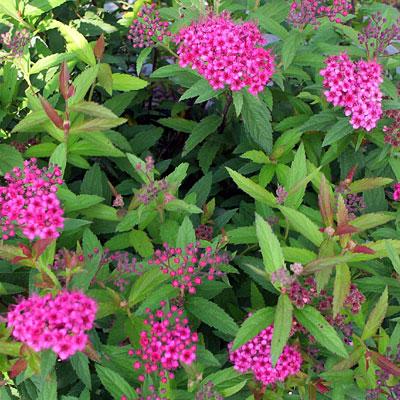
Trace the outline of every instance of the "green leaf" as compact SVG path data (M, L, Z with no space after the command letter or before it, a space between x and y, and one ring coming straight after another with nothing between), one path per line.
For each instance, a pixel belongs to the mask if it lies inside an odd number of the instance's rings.
M159 123L164 126L175 130L179 132L191 133L193 129L197 126L196 122L177 117L173 117L169 118L163 118L158 120Z
M274 322L275 309L271 307L267 307L257 311L245 320L239 329L236 335L235 339L233 343L232 350L236 350L256 336Z
M285 201L285 206L296 208L296 209L300 206L304 196L306 187L308 182L303 180L307 177L307 170L306 157L303 143L301 143L297 151L294 159L291 165L290 172L288 178L286 190L289 193ZM305 184L300 185L304 181Z
M129 234L129 239L130 243L137 252L138 253L143 257L149 257L153 254L154 250L153 245L150 239L146 233L146 232L139 230L132 230Z
M277 205L276 201L275 196L259 185L254 182L250 179L245 177L237 172L227 167L226 169L233 180L239 188L252 197L256 200L271 207L273 207Z
M284 259L281 247L278 239L273 232L270 225L260 216L256 214L255 222L256 226L256 232L257 236L263 259L264 264L266 271L270 274L279 269L284 267Z
M143 65L145 61L150 54L152 50L152 47L147 47L142 50L137 58L136 63L136 72L137 76L139 76Z
M87 356L81 352L77 352L70 358L71 362L71 364L76 373L78 377L85 385L85 386L91 390L91 376L89 368L89 361Z
M393 182L393 180L389 178L379 177L371 177L369 178L365 178L353 182L349 185L350 193L357 193L378 188L384 186L388 185Z
M365 340L373 336L377 331L381 325L385 317L388 307L388 290L387 285L386 287L374 308L370 314L366 323L360 339Z
M359 216L352 220L349 224L355 227L360 231L364 231L387 223L397 218L395 213L381 213L370 213Z
M190 135L185 144L182 154L182 157L186 155L191 151L199 144L203 141L211 134L217 130L220 125L222 121L221 117L216 115L212 115L206 117L199 122L193 129Z
M351 274L349 268L347 264L338 264L336 267L336 272L334 284L333 299L333 314L335 318L339 313L344 304L345 300L348 295L350 290L351 278Z
M56 20L52 20L49 29L56 28L60 31L61 35L63 36L67 43L67 48L69 52L75 53L78 58L87 64L91 66L95 66L96 62L94 54L92 49L90 45L84 36L74 28L70 26L64 24Z
M179 228L176 241L176 246L182 248L186 247L188 244L197 242L196 241L195 232L192 223L189 218L189 217L186 216L183 221Z
M70 111L73 112L83 113L83 114L104 119L117 119L118 121L118 117L108 108L94 102L90 101L81 101L70 106Z
M245 128L252 140L263 149L267 153L271 153L273 141L272 134L272 129L270 121L271 116L266 104L262 102L259 98L252 95L247 92L243 92L243 99L242 116Z
M119 90L117 91L127 92L135 90L139 90L144 88L148 86L148 82L139 78L133 76L128 74L114 73L112 76L112 86L113 90Z
M165 210L173 212L185 212L191 214L196 214L204 212L198 207L192 204L190 204L182 200L178 199L175 199L168 202L165 207Z
M233 103L235 108L236 116L239 117L242 111L244 99L243 101L243 93L239 91L233 91L232 94Z
M282 49L282 59L283 65L285 70L290 66L295 56L298 49L302 42L302 33L295 29L290 32L288 36L284 39Z
M4 175L7 172L11 171L15 167L23 167L23 159L21 155L15 148L5 144L0 144L0 175Z
M309 240L318 247L323 243L324 237L322 233L319 230L318 226L313 223L307 216L298 211L284 206L280 206L279 208L283 214L288 220L292 228L296 231L301 234Z
M135 391L131 385L123 378L119 374L108 368L102 366L96 363L96 371L99 378L101 382L104 386L107 391L112 395L114 399L120 399L124 395L131 399L136 399L137 395Z
M164 282L168 280L169 276L164 274L157 268L152 268L147 271L138 278L133 285L129 295L129 306L131 307L142 301L155 290Z
M115 118L97 118L85 121L77 125L74 125L69 132L71 135L83 132L97 132L106 131L113 128L123 124L128 120L124 118L113 117Z
M293 318L292 317L293 311L293 307L291 302L289 298L286 294L281 294L278 299L277 307L275 312L274 323L274 328L272 341L271 346L271 361L273 366L275 366L285 346L290 335L290 330L291 332Z
M74 79L73 84L75 88L75 92L73 96L69 98L68 102L70 106L83 100L90 88L96 80L99 70L99 65L95 65L86 69L81 73Z
M9 16L13 18L19 22L22 22L22 18L19 16L18 11L15 0L2 0L0 3L0 12Z
M29 72L32 76L32 74L36 74L44 70L50 69L50 68L58 65L62 63L62 62L66 62L71 60L74 58L74 54L68 53L55 53L40 59L30 68Z
M294 315L298 322L305 327L316 340L318 342L324 347L333 353L339 355L340 357L347 358L348 354L344 345L335 330L326 320L319 311L311 306L306 305L303 309L294 309Z
M385 244L388 256L390 259L395 270L399 275L400 273L400 258L394 247L391 243L390 241L386 241Z
M332 144L338 141L344 137L350 134L354 131L352 126L350 125L349 118L341 118L328 130L327 134L324 139L322 146L327 146Z
M196 102L196 103L201 102L201 100L205 101L209 99L218 95L218 91L215 91L210 85L206 79L200 79L194 84L183 94L179 100L180 101L182 101L190 98L199 97L199 98Z
M51 165L52 164L57 165L61 168L62 174L64 174L67 160L67 151L66 144L64 143L60 143L56 148L52 154L49 161Z
M203 298L199 297L191 297L188 301L186 305L186 310L192 314L201 321L210 326L215 328L221 332L229 335L234 336L237 332L239 328L231 316L226 313L223 309L214 303Z
M24 15L27 16L32 17L36 17L48 12L70 0L31 0L26 6L24 10Z

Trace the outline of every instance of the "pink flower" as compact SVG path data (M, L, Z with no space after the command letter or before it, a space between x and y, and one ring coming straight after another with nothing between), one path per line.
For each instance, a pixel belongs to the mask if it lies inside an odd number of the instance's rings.
M130 356L134 354L140 359L134 362L133 367L137 370L143 367L145 374L157 373L162 382L166 382L167 376L172 379L174 376L173 371L179 368L180 363L188 365L192 364L196 359L196 344L198 341L198 336L190 330L187 319L183 317L183 311L176 306L172 306L168 312L165 308L165 303L161 302L161 308L153 314L150 310L146 310L148 316L144 323L150 327L149 331L142 331L140 335L140 348L134 352L129 352Z
M274 72L274 57L270 50L266 50L260 46L265 45L265 41L256 25L252 22L247 22L240 24L234 22L228 13L224 12L220 15L211 14L199 21L194 22L189 26L180 30L174 39L178 44L179 66L184 67L189 66L207 79L214 90L222 89L227 85L232 91L238 91L247 86L249 92L255 95L262 90L271 78Z
M199 248L199 243L190 244L185 248L171 248L168 244L164 244L164 250L156 250L153 255L153 259L148 262L151 265L158 265L162 273L169 274L172 279L171 283L173 287L180 288L182 292L186 291L191 294L196 294L196 286L200 286L205 279L212 280L216 277L220 277L224 274L215 267L228 263L229 259L227 255L213 251L211 247L207 247L203 250Z
M273 326L271 325L262 331L251 340L236 350L232 351L232 344L229 345L229 353L230 361L234 364L234 368L241 373L253 372L255 379L265 385L269 385L278 382L282 382L288 377L292 375L296 375L300 370L302 362L302 358L300 353L294 346L286 345L275 366L272 366L270 355L273 332Z
M58 355L61 360L65 360L77 352L84 350L88 341L88 338L85 332L93 328L97 307L96 302L82 293L63 291L58 294L54 297L49 294L42 297L34 293L30 298L23 300L12 308L7 315L8 327L12 329L12 334L17 340L26 344L31 347L36 351L40 351L46 349L51 349Z
M61 171L59 167L55 166L51 169L43 168L41 169L36 166L36 159L31 159L24 162L24 166L22 170L19 168L14 168L12 172L5 174L5 179L8 185L0 187L0 218L3 234L1 239L6 240L11 237L15 236L17 228L21 230L23 235L32 241L36 238L45 239L50 239L57 238L59 234L58 230L63 228L64 224L63 212L56 194L59 185L63 182L61 178Z
M393 195L393 197L395 201L399 201L400 199L400 183L396 183L398 184L395 184L394 189L395 189Z
M344 107L344 112L346 116L351 116L350 122L354 129L362 128L369 131L376 127L376 125L382 115L382 94L380 89L380 85L383 81L382 74L382 67L374 60L367 61L363 60L352 62L346 53L328 57L325 62L327 67L319 72L324 78L323 84L327 89L324 93L327 100L335 106Z

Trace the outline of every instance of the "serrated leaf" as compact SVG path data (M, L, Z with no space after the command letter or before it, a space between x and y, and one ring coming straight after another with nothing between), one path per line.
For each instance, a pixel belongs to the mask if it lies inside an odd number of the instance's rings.
M329 129L326 135L322 144L323 147L326 146L330 145L338 141L344 137L350 134L354 131L353 127L350 125L349 118L341 118Z
M91 389L91 376L89 366L89 361L87 356L81 352L76 352L71 358L71 364L76 373L80 380L84 383L87 388Z
M64 62L74 59L74 54L68 53L55 53L40 59L30 68L29 72L32 76L32 74L36 74L44 70L50 69L50 68L58 65Z
M139 76L143 65L147 57L148 57L152 50L152 47L147 47L142 50L137 58L136 63L136 72L137 76Z
M286 294L281 294L278 299L274 320L274 327L273 336L271 344L271 361L273 366L275 366L277 361L278 360L289 337L292 326L292 319L293 307L291 302L289 298Z
M126 396L130 399L136 399L137 395L135 391L131 385L123 378L119 374L108 368L102 366L96 363L96 371L99 378L101 382L104 386L107 391L112 395L114 399L119 399L123 396Z
M256 232L264 263L265 268L268 273L272 273L277 270L284 267L284 259L281 247L278 239L273 232L269 223L265 221L262 217L256 214L255 220L256 228Z
M259 98L252 95L247 92L243 92L243 99L242 116L245 128L252 140L263 149L267 153L271 153L273 141L272 134L272 127L270 121L271 116L266 104L259 100Z
M390 259L395 270L399 275L400 273L400 258L398 254L393 246L390 241L386 241L385 244L388 256Z
M139 90L144 88L148 86L148 82L139 78L133 76L128 74L118 73L113 73L112 76L112 86L113 90L119 90L117 91L127 92L135 90Z
M290 66L296 54L296 53L300 46L302 41L302 33L295 29L290 32L288 36L284 39L282 49L282 59L283 65L285 70Z
M340 357L347 358L348 354L344 345L335 330L326 320L319 311L311 306L306 305L303 309L294 309L294 316L300 324L304 326L316 340L318 342L324 347L333 353L339 355Z
M87 64L91 66L96 65L96 62L93 51L91 47L85 37L73 27L66 25L61 22L56 20L52 20L49 28L57 28L66 41L67 43L67 47L69 51L75 53L78 58Z
M179 228L176 241L176 246L181 248L185 248L188 244L197 242L196 241L195 230L194 231L193 225L189 218L189 217L186 216L183 221Z
M216 115L212 115L206 117L199 122L193 129L190 135L185 144L182 154L182 157L186 155L191 151L199 144L203 141L211 134L217 130L220 125L222 121L221 117Z
M149 257L153 254L154 250L153 245L150 239L146 233L146 232L139 230L132 230L129 234L129 239L130 243L137 253L143 257Z
M361 338L363 341L373 336L377 331L381 325L386 315L388 307L388 290L387 285L386 287L374 308L370 314L366 323L363 330Z
M129 306L131 307L142 301L151 293L156 289L164 282L168 280L169 276L164 274L157 268L152 268L147 271L140 276L134 283L130 292L129 299Z
M323 243L324 237L322 233L319 230L318 226L313 223L308 217L299 211L287 207L281 206L279 208L284 215L288 220L292 228L296 231L301 234L308 239L314 244L318 247Z
M233 343L232 350L236 350L237 349L249 341L257 335L263 330L273 323L274 319L275 310L271 307L267 307L257 311L245 320L239 329L236 335L235 339Z
M226 168L229 174L239 188L252 197L256 200L269 206L273 207L277 205L275 196L259 185L254 182L250 179L245 177L237 172L229 168Z
M389 178L379 177L368 177L352 182L349 186L350 193L357 193L378 188L384 186L388 185L393 182L393 180Z
M186 310L192 314L201 321L210 326L218 330L223 333L233 336L236 334L239 328L231 316L226 313L223 309L216 304L203 298L199 297L191 297L186 304Z

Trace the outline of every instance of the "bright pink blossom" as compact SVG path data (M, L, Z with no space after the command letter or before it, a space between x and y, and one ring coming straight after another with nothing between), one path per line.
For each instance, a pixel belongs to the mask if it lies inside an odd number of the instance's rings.
M346 116L351 116L350 122L354 129L362 128L368 131L376 127L377 121L382 117L382 93L380 89L380 85L383 81L382 74L382 66L373 60L368 61L362 60L355 62L351 61L346 53L328 57L325 62L327 67L319 72L324 78L323 84L327 89L324 93L327 100L335 106L344 107Z
M2 239L6 240L10 237L15 236L16 230L20 229L29 240L33 240L37 237L41 239L46 239L57 238L59 234L58 230L63 228L64 224L63 212L56 194L58 187L62 183L60 167L55 166L50 169L44 168L40 169L36 164L36 159L31 159L24 162L24 169L14 168L11 173L6 173L4 177L8 185L0 187L0 221L2 228Z
M190 66L206 79L215 90L222 89L227 85L232 91L238 91L247 86L248 91L254 95L262 91L271 78L274 72L274 57L271 51L263 48L266 43L260 31L253 22L237 23L233 21L228 13L224 12L220 15L209 14L206 18L194 22L189 26L180 30L175 39L178 44L179 66L184 67Z
M300 353L295 346L286 345L274 368L271 362L271 345L273 333L273 326L271 325L262 331L251 340L236 350L232 352L232 344L229 345L230 352L230 360L233 364L235 369L242 373L252 372L256 380L260 382L264 385L269 385L278 382L282 382L288 377L292 375L296 375L300 370L302 362L302 358Z
M190 244L184 248L171 248L168 244L164 244L164 250L156 250L152 259L148 264L160 266L161 273L169 274L172 280L172 285L191 294L196 294L196 286L200 285L205 281L211 281L224 274L218 268L218 266L229 263L228 255L213 251L211 247L206 247L204 250L199 247L199 243L194 244Z
M148 316L144 323L149 326L150 330L142 331L140 335L140 349L134 351L130 351L129 355L136 355L140 361L135 361L133 365L134 369L139 369L143 368L145 374L157 373L162 382L166 382L168 377L172 379L174 376L173 371L179 368L181 364L191 365L196 359L196 344L198 341L198 336L196 332L192 332L188 324L188 319L183 317L183 311L176 306L172 306L169 312L167 311L165 302L161 302L161 309L159 309L153 314L148 308L147 312ZM138 380L144 381L145 377L141 375Z
M7 316L8 323L8 327L12 329L12 334L15 339L26 344L31 347L36 351L51 349L58 354L60 359L65 360L77 352L84 350L88 341L87 331L93 328L97 307L96 302L92 299L80 292L74 292L62 291L54 297L50 294L45 295L44 298L34 293L29 299L24 299L18 304L14 306Z
M394 190L393 197L395 201L399 201L400 199L400 183L396 183L394 186Z

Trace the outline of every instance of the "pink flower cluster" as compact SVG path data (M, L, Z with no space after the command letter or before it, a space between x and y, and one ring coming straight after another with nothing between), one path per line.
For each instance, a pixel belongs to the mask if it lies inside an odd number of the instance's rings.
M166 302L161 302L161 307L153 314L150 309L146 310L148 316L144 323L149 326L150 330L142 331L140 335L140 349L128 352L131 356L136 355L141 361L135 361L133 365L134 369L138 370L143 367L145 374L157 373L163 383L167 382L167 378L174 379L174 371L179 368L180 363L190 365L196 360L196 344L198 341L198 336L196 332L192 332L188 324L188 319L183 317L183 310L175 306L171 306L170 311L166 311ZM143 382L146 376L140 374L139 380Z
M328 57L325 62L327 67L319 72L324 77L323 86L328 89L324 92L326 99L334 105L344 107L346 116L351 116L350 122L354 129L363 128L368 131L376 127L377 121L382 117L382 93L380 89L380 85L383 81L382 74L382 66L373 60L369 61L361 60L353 63L349 58L347 54L343 54Z
M253 22L247 22L240 24L234 22L227 12L220 15L210 14L205 18L180 30L175 39L178 44L179 65L183 67L190 66L206 79L215 90L223 89L227 84L232 91L238 91L247 86L248 91L255 95L264 89L274 72L274 57L270 50L262 48L266 43L260 31Z
M0 187L0 219L2 227L2 237L4 241L11 237L15 236L16 229L20 229L29 240L33 240L37 237L41 239L48 239L57 238L59 235L58 229L62 229L64 225L63 210L56 195L58 189L58 185L62 184L61 171L58 166L54 166L51 170L46 168L40 169L36 164L36 159L31 159L24 162L24 169L14 168L12 172L5 174L5 179L8 185Z
M30 33L25 29L20 31L15 31L13 35L10 31L9 31L0 35L0 42L3 46L3 48L9 49L9 57L22 57L24 50L25 46L29 43L30 37Z
M88 341L88 335L84 332L92 329L97 309L96 302L82 293L64 291L57 294L54 298L50 293L42 297L36 294L27 299L23 299L20 303L14 306L7 316L8 323L8 327L12 329L12 334L17 340L26 344L31 347L36 351L40 351L46 349L51 349L58 355L61 360L65 360L74 354L79 351L83 351Z
M396 183L394 186L394 189L393 198L395 201L399 201L400 199L400 183Z
M232 344L229 345L230 353L230 361L234 364L234 368L241 373L245 373L252 372L257 380L264 385L273 384L277 382L282 382L288 377L292 375L296 375L300 370L302 362L302 358L300 353L294 346L286 345L275 366L272 366L270 357L271 349L271 345L273 334L273 326L271 325L259 333L258 335L235 351L231 351Z
M171 36L171 32L168 31L169 22L160 20L159 11L155 10L156 4L154 3L150 5L146 5L138 12L137 16L138 18L133 21L129 31L128 39L133 43L133 47L136 48L150 47L158 42L162 42L165 36Z
M186 291L191 294L196 294L196 287L202 284L205 278L210 281L224 274L216 268L220 265L229 263L229 259L227 255L216 252L210 247L206 247L204 250L199 248L199 243L193 244L189 244L185 249L169 247L165 242L163 250L156 250L152 260L148 260L150 265L159 265L161 271L165 274L169 274L172 279L172 286L179 288L182 292Z
M289 22L298 27L308 24L317 25L319 24L318 18L328 17L330 21L340 23L341 21L341 17L346 17L352 8L351 0L301 0L292 3L288 19Z

